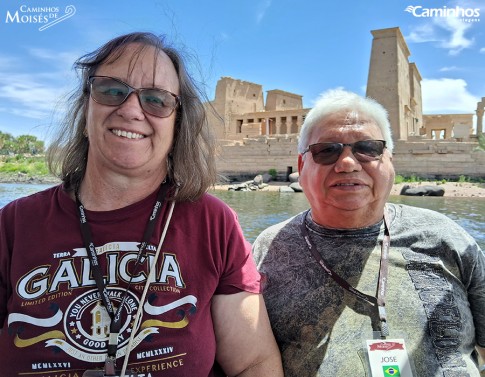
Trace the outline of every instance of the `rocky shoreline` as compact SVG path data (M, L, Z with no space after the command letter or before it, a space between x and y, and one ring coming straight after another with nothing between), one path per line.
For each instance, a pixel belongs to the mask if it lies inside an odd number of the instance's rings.
M11 183L34 184L57 184L61 182L61 180L54 176L31 176L27 174L22 173L8 174L4 173L0 173L0 183Z
M400 195L403 185L408 185L412 188L417 188L425 186L437 186L444 189L444 197L468 197L485 198L485 183L453 182L449 182L443 183L439 181L434 181L426 182L406 182L392 185L391 195ZM271 181L254 191L288 192L295 192L293 189L289 188L291 182L279 182ZM215 186L212 190L234 190L234 186L240 184L244 184L244 182L240 183L220 184Z
M470 197L485 198L485 183L453 182L447 182L443 183L439 181L423 182L405 182L394 185L391 191L391 195L399 195L404 185L408 185L413 188L427 186L438 186L444 189L444 197ZM26 174L17 173L19 174L0 174L0 183L13 183L36 184L57 184L61 182L57 177L51 176L29 176ZM290 186L291 182L271 181L265 183L259 183L256 188L254 186L252 191L295 192ZM234 186L244 184L248 184L248 182L237 182L221 184L217 184L210 190L234 190Z
M485 183L454 182L449 182L443 183L439 182L430 182L408 183L402 183L394 185L391 191L391 195L399 195L401 190L404 185L409 185L412 187L420 188L418 187L428 185L431 186L438 186L444 189L444 197L470 197L485 198Z

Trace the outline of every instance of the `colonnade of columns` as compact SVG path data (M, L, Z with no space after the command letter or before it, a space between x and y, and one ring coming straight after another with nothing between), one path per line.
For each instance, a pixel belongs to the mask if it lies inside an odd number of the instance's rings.
M265 126L265 130L264 134L268 135L277 134L281 134L298 133L302 124L304 119L302 115L284 115L286 116L274 117L269 117L262 120L262 122Z

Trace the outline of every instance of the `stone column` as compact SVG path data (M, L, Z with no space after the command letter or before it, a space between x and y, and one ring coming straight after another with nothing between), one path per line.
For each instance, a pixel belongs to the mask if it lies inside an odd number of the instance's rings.
M291 114L287 116L287 133L290 134L294 133L293 131L292 133L293 127L293 117Z
M282 127L280 129L280 134L284 133L288 133L288 117L286 116L287 117L283 117L279 118L281 119L281 125ZM282 131L283 126L285 126L285 132Z
M297 118L297 132L299 133L303 124L303 117L302 115L298 115Z
M277 118L276 119L276 134L278 134L278 136L281 132L281 118L279 117Z
M477 116L477 135L479 135L483 133L483 118L485 106L485 97L481 99L483 100L477 104L477 108L476 112Z
M483 133L483 120L484 110L482 109L476 111L477 115L477 135Z

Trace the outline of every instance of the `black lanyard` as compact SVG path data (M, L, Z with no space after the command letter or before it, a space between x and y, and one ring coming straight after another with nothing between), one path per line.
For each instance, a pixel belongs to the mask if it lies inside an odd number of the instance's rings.
M91 265L94 278L103 303L111 319L109 340L107 351L107 358L105 366L105 375L115 375L114 367L114 363L118 346L118 337L121 326L121 312L125 301L128 295L128 291L134 276L144 257L144 251L149 241L153 234L157 220L160 214L163 202L170 187L170 183L165 181L160 187L158 192L156 201L144 232L142 242L140 245L133 273L130 275L130 279L124 295L115 313L113 305L109 297L109 294L100 269L98 258L89 225L85 214L84 207L81 202L77 190L75 192L76 201L80 218L81 232L85 246Z
M343 288L378 309L378 312L381 323L381 337L385 337L389 335L385 305L385 301L387 289L388 260L390 244L389 221L387 207L384 212L384 238L382 242L379 275L378 280L377 297L368 295L358 290L351 285L344 279L330 268L317 250L316 246L311 239L307 228L305 224L305 220L310 210L307 210L303 216L301 226L302 234L311 253L321 268L336 282Z

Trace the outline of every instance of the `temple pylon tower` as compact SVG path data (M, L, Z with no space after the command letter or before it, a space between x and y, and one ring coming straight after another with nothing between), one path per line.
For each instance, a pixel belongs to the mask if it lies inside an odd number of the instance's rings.
M411 137L423 134L422 98L421 93L421 76L415 64L408 61L410 52L399 27L371 31L373 37L366 95L377 100L388 110L394 140L407 140Z

